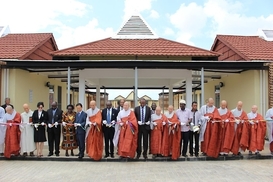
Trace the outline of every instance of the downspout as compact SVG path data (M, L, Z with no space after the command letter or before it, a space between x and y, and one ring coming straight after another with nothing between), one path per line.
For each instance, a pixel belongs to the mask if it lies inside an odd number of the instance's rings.
M263 110L263 80L262 75L263 77L262 72L262 70L260 70L260 71L259 75L260 74L259 78L260 78L259 82L260 86L260 107L259 105L260 109L260 113L263 114L264 113Z
M268 108L266 100L266 82L267 78L266 80L266 74L265 70L261 71L263 72L263 104L264 112L263 113L265 117L266 110L268 109Z

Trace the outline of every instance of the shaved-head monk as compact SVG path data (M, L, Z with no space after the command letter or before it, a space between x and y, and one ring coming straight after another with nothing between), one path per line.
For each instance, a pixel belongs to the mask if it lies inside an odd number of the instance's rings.
M89 157L94 159L95 160L99 160L102 158L103 148L103 142L102 123L102 117L101 112L99 108L97 108L96 103L94 100L92 100L89 105L90 108L86 111L87 115L86 123L88 127L89 126L86 132L86 151Z

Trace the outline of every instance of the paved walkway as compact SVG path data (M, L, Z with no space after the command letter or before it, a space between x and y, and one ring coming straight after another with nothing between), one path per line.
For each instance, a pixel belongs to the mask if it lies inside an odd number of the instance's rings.
M119 182L123 181L128 182L135 182L139 181L144 182L179 182L183 181L190 182L204 182L208 181L227 182L257 182L272 182L273 178L273 164L272 160L255 160L221 161L191 162L126 162L63 162L41 161L4 161L0 161L0 182L26 182L32 181L41 182L48 181L52 182L59 181L64 181L69 182L78 181L87 182L85 181L104 182Z

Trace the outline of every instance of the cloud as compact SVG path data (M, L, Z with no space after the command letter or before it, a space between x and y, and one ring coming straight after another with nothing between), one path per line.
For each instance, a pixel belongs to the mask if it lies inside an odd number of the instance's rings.
M165 35L174 35L174 33L173 29L172 29L168 27L166 29L165 27L164 34Z
M173 25L179 30L177 34L177 40L184 43L193 43L190 41L193 36L196 36L202 33L202 28L206 25L207 17L204 11L202 6L198 5L195 3L191 3L187 5L183 3L179 8L174 14L170 15L170 20Z
M69 47L86 43L105 38L113 36L115 32L114 32L113 28L109 28L111 27L105 29L99 28L99 24L97 19L93 17L93 19L83 26L79 26L75 28L64 25L57 27L55 30L61 34L61 36L57 38L56 42L57 41L59 49L61 49Z
M17 0L9 0L1 3L0 10L0 15L1 19L0 24L4 24L4 25L8 24L10 26L11 32L16 33L36 32L45 28L51 25L59 26L62 22L58 21L58 17L63 16L72 16L81 17L86 14L87 11L92 7L76 0L49 0L45 1L29 0L23 0L25 1Z
M223 0L208 0L202 4L192 3L188 4L182 3L176 12L168 16L172 25L178 30L176 31L177 41L185 43L192 43L192 38L205 37L215 38L216 34L224 34L247 35L256 35L258 29L261 28L273 29L272 21L273 23L273 14L266 17L262 16L254 17L256 16L248 16L241 13L245 10L243 4L237 1Z
M124 10L124 15L123 17L124 21L128 20L132 14L136 14L140 13L144 11L149 11L152 16L153 13L153 16L159 16L157 12L154 10L152 10L152 2L157 1L155 0L125 0L124 3L125 3Z
M150 17L156 19L160 17L158 12L154 10L151 10L149 18Z

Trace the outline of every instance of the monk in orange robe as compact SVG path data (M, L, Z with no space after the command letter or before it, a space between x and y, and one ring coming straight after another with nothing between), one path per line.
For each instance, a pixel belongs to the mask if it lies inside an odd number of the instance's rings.
M209 97L207 105L202 106L200 109L201 118L202 122L200 134L201 150L204 154L210 157L212 157L217 158L219 154L219 151L217 151L219 144L219 139L218 141L219 133L219 122L214 122L221 120L218 110L214 105L214 101L211 97L210 99Z
M256 105L253 105L250 113L247 114L249 120L250 126L250 133L249 144L248 151L249 149L249 154L252 154L252 152L255 152L256 155L260 155L259 151L262 151L264 148L265 139L264 139L266 132L266 122L265 122L263 117L258 113L257 112L258 109Z
M218 110L221 117L221 121L219 131L219 137L220 143L218 151L220 151L220 155L227 155L231 150L235 134L235 132L234 127L235 129L234 117L231 111L227 109L227 103L224 99L222 102L221 100L221 106Z
M96 103L95 101L91 101L90 104L90 109L89 109L86 111L87 115L86 123L88 127L86 133L86 152L90 158L92 158L95 160L99 160L102 158L103 150L103 142L102 123L102 118L101 111L96 107Z
M156 114L152 114L151 119L151 153L153 154L153 158L161 156L163 153L162 142L163 144L163 136L164 126L167 124L168 120L165 115L161 114L161 108L159 107L157 107L155 113ZM165 137L164 139L166 139Z
M138 123L134 113L130 108L129 102L125 102L123 106L123 110L120 111L117 117L117 121L119 125L120 126L115 129L119 130L118 147L118 155L122 158L134 158L137 149L138 129Z
M13 106L7 106L6 109L6 113L4 117L4 121L5 119L7 124L6 128L5 145L4 155L6 158L10 158L13 153L16 157L17 156L19 155L20 147L20 132L19 125L17 124L21 123L21 114L16 112L12 107Z
M232 113L235 119L235 135L231 151L234 155L241 155L241 150L245 150L248 145L248 131L245 135L247 136L242 135L243 129L244 122L245 123L249 124L245 121L248 121L248 119L247 115L245 111L244 112L242 108L243 104L242 101L240 101L237 103L237 107L233 110L232 109ZM241 139L246 141L247 142L247 146L245 148L241 143ZM249 129L247 128L246 128L247 130ZM242 139L245 138L247 139Z
M167 117L168 122L164 127L163 135L162 148L162 155L165 156L170 156L171 154L171 158L174 160L176 160L179 158L180 154L180 145L181 135L180 122L178 119L177 115L175 114L173 106L170 105L168 108L168 113L164 115Z

